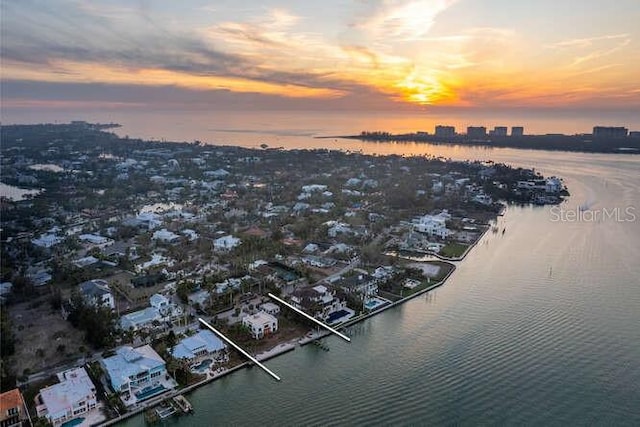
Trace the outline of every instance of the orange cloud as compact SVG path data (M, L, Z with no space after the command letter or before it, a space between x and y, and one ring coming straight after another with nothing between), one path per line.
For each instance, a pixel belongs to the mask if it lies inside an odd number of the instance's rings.
M243 93L258 93L297 98L329 98L342 96L345 92L335 89L311 87L292 84L278 84L249 79L220 76L204 76L161 69L145 68L119 67L105 64L65 61L59 61L53 64L54 71L39 69L24 69L18 64L4 64L3 76L7 79L46 81L51 82L72 82L147 85L153 86L172 85L192 89L211 89L226 90Z

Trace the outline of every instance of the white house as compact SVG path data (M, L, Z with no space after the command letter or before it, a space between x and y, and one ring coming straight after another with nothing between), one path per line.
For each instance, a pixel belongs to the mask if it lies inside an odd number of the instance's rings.
M164 296L160 294L155 294L150 297L150 307L121 316L120 321L120 325L122 329L135 331L140 329L153 327L153 322L162 322L171 321L178 317L182 316L183 312L181 307L172 303Z
M162 316L169 314L172 305L168 299L163 295L159 294L155 294L150 297L150 305L158 310L158 311Z
M228 251L236 247L241 244L241 239L232 236L232 235L228 235L214 240L214 249L220 251Z
M36 410L38 417L46 417L54 426L58 426L68 421L78 417L97 407L96 389L84 368L80 367L67 370L57 374L59 383L41 389L35 400L36 406Z
M214 333L208 330L201 330L193 336L185 338L178 343L171 351L172 356L177 359L181 359L187 361L192 367L197 365L205 359L209 358L214 359L218 359L227 347Z
M124 331L131 330L136 331L145 328L152 328L154 321L160 322L162 319L161 315L155 307L147 307L147 308L121 316L120 321L120 326Z
M336 259L324 257L312 255L308 255L301 258L301 260L304 264L319 268L324 268L331 267L337 263Z
M308 185L302 186L302 190L304 193L321 192L326 191L327 189L327 185L315 184L310 184L312 185Z
M550 193L557 193L561 191L562 189L562 182L559 178L555 177L551 177L546 179L545 184L545 192Z
M62 242L63 238L58 236L55 234L49 233L51 234L43 234L38 238L31 241L33 245L45 248L49 248L58 244Z
M118 393L125 405L129 406L175 388L176 382L167 374L165 361L148 345L136 348L125 346L117 349L115 355L107 358L101 359L100 363L114 392Z
M76 260L72 261L72 264L78 268L82 268L87 267L91 265L97 264L100 260L98 258L91 256L86 256L88 257L83 257Z
M174 233L163 228L163 229L155 231L152 237L155 241L156 240L166 243L175 243L179 241L180 240L180 236Z
M97 279L84 282L79 285L80 291L84 299L87 303L95 306L98 305L102 305L108 307L113 310L115 309L115 302L107 282L104 280Z
M243 325L249 328L252 336L256 339L259 339L277 331L278 327L278 321L276 317L265 312L261 311L255 314L246 316L242 320Z
M442 212L436 215L425 215L413 220L412 223L415 229L420 232L425 233L431 236L436 236L444 239L450 235L451 231L446 228L446 221L450 219L451 215L444 209Z
M103 236L92 234L82 234L78 236L79 240L90 245L92 247L97 247L101 249L113 244L114 240Z
M141 264L136 264L135 267L136 272L140 273L141 272L148 269L148 268L162 265L166 265L170 267L175 264L175 260L157 253L152 253L152 259Z
M280 313L280 306L274 303L270 302L267 302L260 305L260 310L265 312L266 313L271 315L274 316Z
M135 226L151 230L158 227L162 224L162 220L161 216L153 212L141 212L138 216L133 219L124 223L129 224Z
M350 225L342 222L334 221L328 221L323 224L328 226L327 233L329 237L335 238L339 234L352 234L353 231Z

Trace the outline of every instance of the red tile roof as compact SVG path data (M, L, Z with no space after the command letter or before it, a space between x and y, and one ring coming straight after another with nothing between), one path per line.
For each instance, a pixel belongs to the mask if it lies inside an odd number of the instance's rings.
M18 407L22 407L22 397L20 392L18 388L0 394L0 414L5 414L9 409Z

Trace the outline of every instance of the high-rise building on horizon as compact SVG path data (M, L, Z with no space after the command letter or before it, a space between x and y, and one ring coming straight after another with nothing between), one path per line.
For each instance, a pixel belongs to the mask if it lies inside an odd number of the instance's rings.
M489 135L494 136L507 136L507 134L508 128L505 126L495 126L494 129L489 132Z
M520 126L513 126L511 129L511 136L514 137L519 137L524 135L524 127Z
M451 137L456 135L455 128L454 126L435 125L435 136L440 137Z
M621 137L626 137L628 133L628 129L624 127L616 127L598 126L594 126L592 136L597 138L598 137L612 137L616 138Z
M487 136L487 132L486 127L482 126L470 126L468 127L467 128L467 137L472 138L483 138Z

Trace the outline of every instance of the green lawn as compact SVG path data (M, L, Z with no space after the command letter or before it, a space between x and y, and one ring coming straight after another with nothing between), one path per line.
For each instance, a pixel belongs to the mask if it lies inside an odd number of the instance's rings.
M439 254L445 257L452 258L456 258L461 256L465 252L469 245L460 243L449 243L443 247Z

